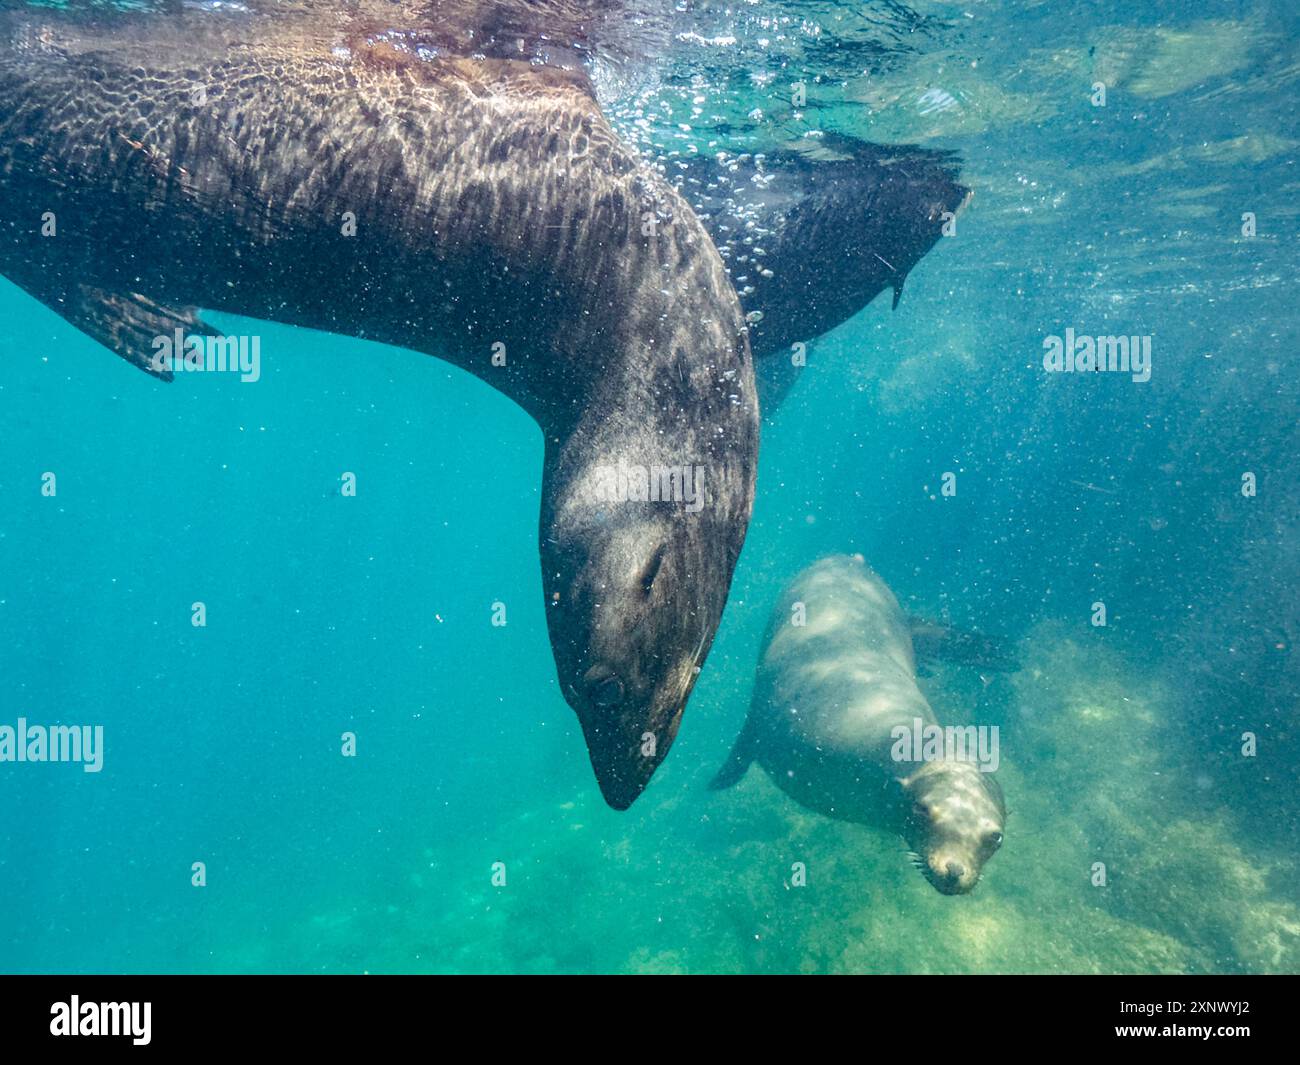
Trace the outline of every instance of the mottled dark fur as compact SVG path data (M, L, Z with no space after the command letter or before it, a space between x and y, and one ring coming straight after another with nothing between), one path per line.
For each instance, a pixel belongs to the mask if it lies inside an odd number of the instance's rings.
M330 20L200 14L113 20L95 28L31 12L0 21L0 272L140 368L151 370L152 337L204 330L193 308L202 307L387 342L451 360L516 400L544 429L545 459L540 545L550 633L562 690L580 718L600 787L610 804L623 809L636 798L666 753L720 618L751 510L758 442L757 401L742 312L717 250L686 203L610 131L581 72L516 60L421 52L391 19L377 23L345 4ZM593 469L627 462L703 467L708 502L696 514L669 503L598 503L590 497ZM57 218L57 237L39 233L45 211ZM356 215L356 236L341 234L346 211ZM497 342L505 345L506 366L491 364Z

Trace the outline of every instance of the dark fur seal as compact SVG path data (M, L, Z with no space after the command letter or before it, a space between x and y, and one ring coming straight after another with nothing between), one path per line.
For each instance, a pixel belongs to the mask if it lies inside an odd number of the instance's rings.
M423 8L369 1L268 5L276 17L232 7L86 23L39 12L9 13L0 24L0 272L129 362L164 379L171 375L157 360L157 338L213 334L196 315L197 306L385 342L451 360L514 399L537 420L546 438L540 548L550 634L562 690L580 718L597 780L610 806L629 807L666 754L719 621L751 511L758 443L757 399L742 310L718 252L687 203L613 133L564 41L584 42L600 28L571 3L442 3ZM657 471L668 501L636 471Z
M757 761L781 789L806 807L832 817L901 832L918 858L918 865L931 884L946 895L969 892L979 880L983 866L1002 843L1005 810L999 785L973 760L947 756L930 760L899 759L898 730L938 725L935 715L916 683L913 650L907 622L889 588L858 556L830 556L803 570L784 591L770 618L748 717L728 761L710 786L719 790L740 781L751 761ZM804 625L798 624L794 605L802 604Z

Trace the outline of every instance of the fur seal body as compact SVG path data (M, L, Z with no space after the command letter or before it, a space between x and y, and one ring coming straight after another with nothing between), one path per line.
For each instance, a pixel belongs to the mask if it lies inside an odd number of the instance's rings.
M465 3L466 17L492 17L504 32L458 20L456 3L438 4L432 29L397 3L320 4L307 0L272 18L241 7L78 22L37 10L0 16L0 273L146 373L171 378L157 358L159 337L214 335L196 314L199 307L385 342L450 360L512 398L537 420L546 439L539 544L549 630L562 691L580 719L598 784L612 807L629 807L667 753L721 615L751 510L758 444L757 398L742 310L718 252L686 202L611 131L580 66L536 52L557 42L535 23L574 4Z
M805 807L831 817L888 829L904 835L929 883L945 894L966 893L974 887L986 862L1001 845L1005 811L1000 789L993 777L972 760L943 758L926 761L896 759L896 730L938 725L935 714L917 685L912 645L907 623L891 590L858 556L831 556L808 567L784 590L769 622L747 721L726 764L710 786L719 790L740 781L751 761L757 761L780 788Z

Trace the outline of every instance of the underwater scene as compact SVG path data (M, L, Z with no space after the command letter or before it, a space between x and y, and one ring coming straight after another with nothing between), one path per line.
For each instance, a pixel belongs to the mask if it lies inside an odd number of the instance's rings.
M1281 0L1064 4L1062 0L355 0L0 4L0 973L1161 973L1300 972L1300 400L1298 287L1300 8Z

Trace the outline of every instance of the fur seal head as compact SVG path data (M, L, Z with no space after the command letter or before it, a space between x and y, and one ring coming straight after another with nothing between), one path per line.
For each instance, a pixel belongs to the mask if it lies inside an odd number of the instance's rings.
M731 387L747 401L714 405L708 387L691 392L689 403L714 409L701 415L711 434L691 432L671 407L605 411L599 424L569 434L545 464L540 544L548 623L561 689L579 719L597 782L608 805L621 810L635 801L668 751L722 615L731 574L742 545L752 501L757 422L752 377L738 375ZM743 335L731 336L743 362L749 358ZM704 352L717 349L705 340L690 350Z
M1002 844L1006 808L997 780L973 763L958 761L931 761L901 783L911 805L906 814L903 833L915 856L916 864L931 885L945 895L964 894L972 890L981 877L983 867Z

